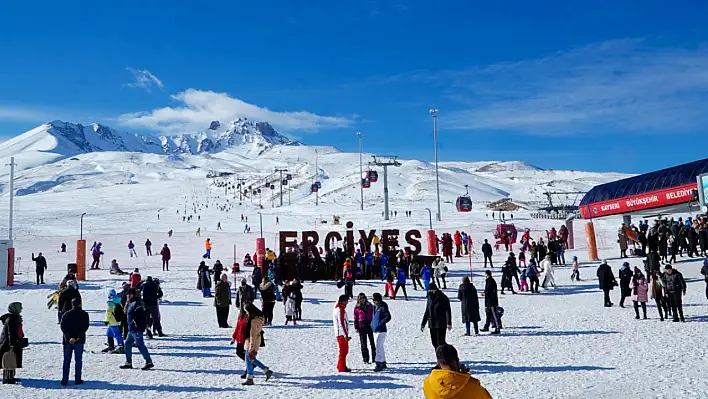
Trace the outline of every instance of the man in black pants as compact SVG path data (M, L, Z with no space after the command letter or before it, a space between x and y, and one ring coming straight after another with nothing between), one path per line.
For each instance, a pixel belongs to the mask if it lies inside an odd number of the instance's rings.
M493 267L492 260L492 255L493 253L492 246L489 244L487 239L485 239L481 249L484 256L484 266L486 269L487 265L487 260L489 260L490 267Z
M452 326L451 309L449 299L442 291L439 291L436 283L430 283L428 291L428 299L425 312L421 324L421 333L427 324L430 330L431 342L434 348L446 343L446 330L451 330Z
M602 263L598 268L596 274L598 278L599 283L599 287L604 293L604 307L610 307L613 305L610 299L609 293L617 284L616 280L610 267L604 259Z
M706 285L706 297L708 300L708 260L704 260L704 263L702 269L701 268L701 273L704 277Z
M41 284L45 284L43 278L44 273L47 268L47 264L46 259L40 252L36 258L32 252L32 260L36 262L36 273L37 285Z
M670 307L673 314L673 322L685 322L682 306L682 297L686 292L686 284L682 274L678 271L673 269L671 265L667 264L665 267L665 271L662 278L667 295Z
M410 264L410 277L412 281L415 290L417 291L417 285L421 287L421 289L425 289L420 279L420 265L417 260L413 260Z
M146 335L151 339L154 333L161 337L165 336L162 329L161 322L161 318L159 308L159 301L162 297L163 293L159 285L158 280L153 280L152 276L148 276L146 281L142 286L142 292L144 308L147 314L147 326ZM152 332L150 327L152 327Z
M491 271L487 270L485 273L485 307L486 319L484 327L479 331L485 332L489 331L490 324L495 325L492 334L500 334L500 327L499 318L497 314L498 301L497 288L496 282L492 276Z

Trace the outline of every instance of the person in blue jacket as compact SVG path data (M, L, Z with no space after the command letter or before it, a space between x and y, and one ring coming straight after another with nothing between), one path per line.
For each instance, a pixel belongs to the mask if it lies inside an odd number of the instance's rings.
M361 275L361 273L363 269L363 257L361 251L357 249L354 257L356 268L356 274L359 278Z
M432 276L433 273L430 265L426 264L421 270L421 277L423 280L424 287L427 294L428 291Z
M397 283L395 289L394 294L392 299L395 299L395 297L398 292L399 288L402 288L406 302L408 299L406 289L406 279L407 279L405 271L403 264L399 264L397 271Z
M388 261L388 257L386 253L382 253L381 256L381 279L383 282L386 278L386 272Z
M374 274L373 265L374 267L374 258L373 254L369 251L368 250L364 256L364 260L366 267L365 275L368 277Z
M136 344L141 354L146 362L142 370L149 370L154 367L148 350L143 339L143 335L147 327L147 313L143 303L135 289L129 289L127 295L129 303L126 311L128 328L128 332L124 347L126 358L126 363L119 368L124 369L132 369L132 352L133 344Z
M372 298L374 305L374 312L371 324L376 343L376 348L375 359L376 366L374 370L377 372L387 368L386 362L384 345L387 332L387 323L392 319L387 304L383 301L380 293L373 293Z

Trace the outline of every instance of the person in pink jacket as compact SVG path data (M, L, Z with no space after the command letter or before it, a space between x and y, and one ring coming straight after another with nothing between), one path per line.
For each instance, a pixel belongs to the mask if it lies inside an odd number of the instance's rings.
M631 298L633 302L635 311L636 319L640 319L639 312L639 307L641 303L643 314L643 319L647 319L646 310L646 303L648 299L648 291L649 287L645 277L639 268L635 267L631 283Z

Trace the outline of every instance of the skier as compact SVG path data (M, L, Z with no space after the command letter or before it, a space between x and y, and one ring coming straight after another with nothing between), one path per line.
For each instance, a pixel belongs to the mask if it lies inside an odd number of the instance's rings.
M163 271L169 271L169 262L171 258L171 252L169 248L167 243L166 242L161 250L160 254L162 258L162 267Z
M485 239L481 249L484 257L484 266L486 269L487 265L487 260L489 260L490 267L493 267L492 258L493 251L492 248L491 244L489 244L487 239Z
M340 295L338 301L333 310L333 323L338 345L338 355L337 370L340 372L351 372L351 369L347 367L346 360L349 350L349 342L351 338L349 335L349 326L348 315L346 311L346 306L350 298L346 295Z
M211 259L210 256L210 255L212 247L211 241L208 237L205 241L205 249L206 251L204 255L203 254L203 259Z
M609 293L614 287L618 285L615 278L611 268L604 259L597 270L596 277L597 275L599 283L599 287L604 293L604 306L609 307L614 306L610 299Z
M91 267L89 268L93 270L97 270L99 269L100 257L104 254L102 251L102 243L99 242L99 243L93 246L92 249L92 253L93 261Z
M135 246L131 239L128 244L129 254L130 252L130 257L134 257L133 256L137 257L137 253L135 250Z
M221 231L222 229L220 221L217 223L217 231Z
M479 311L479 302L476 289L467 276L463 277L463 281L458 290L458 301L460 299L462 316L462 322L465 323L466 331L465 335L470 337L471 333L470 324L474 325L474 332L477 336L479 332L478 323L481 319Z
M367 337L370 344L372 358L375 358L376 348L372 327L372 323L374 308L372 304L368 302L367 296L363 293L360 293L357 298L357 302L354 308L354 327L359 336L363 362L369 364L370 360L367 342Z
M64 243L62 243L60 249L61 247L61 252L64 253L66 253L66 244Z
M199 226L196 231L196 235L195 233L196 236L200 236L201 230L201 229Z
M146 255L148 256L152 256L152 253L151 248L152 244L148 237L145 243L146 251Z
M440 291L435 283L431 283L428 288L428 298L424 315L421 324L421 333L427 325L430 330L431 343L435 349L446 342L446 330L452 330L452 319L449 298L441 291Z
M470 370L460 362L457 351L452 345L445 344L436 349L437 365L425 379L423 387L425 397L431 399L453 399L458 398L491 399L491 396L487 390L481 386L479 381L470 375Z
M267 366L257 360L257 354L261 346L263 337L262 333L264 324L264 318L263 313L259 310L251 303L246 306L246 310L248 317L244 334L245 339L244 348L246 351L245 357L246 369L246 380L242 385L254 385L253 378L254 366L261 368L265 375L266 382L272 377L273 373Z
M498 303L497 286L496 282L492 276L491 271L487 270L485 273L485 289L484 293L485 297L485 307L486 319L484 327L479 331L488 332L491 324L493 323L494 329L491 334L500 334L500 327L499 318L497 312Z
M126 311L128 328L128 333L125 342L125 347L126 363L119 368L124 369L132 369L132 351L134 343L137 346L146 363L141 370L149 370L154 368L149 352L143 340L143 335L147 326L147 315L143 303L135 289L131 288L127 293L128 306Z
M80 298L74 298L71 302L72 309L66 312L62 317L60 325L63 336L63 351L64 355L63 362L62 379L60 384L67 387L72 355L75 357L75 385L79 385L83 384L82 375L82 362L86 333L89 327L89 318L88 313L81 308L82 303Z
M227 274L220 275L219 281L215 285L214 305L216 309L217 319L219 328L231 328L228 324L228 316L231 303L231 289Z
M251 230L250 229L247 223L244 226L244 231L242 232L247 233Z
M47 270L47 262L45 258L40 251L38 255L35 259L34 253L32 253L31 258L36 264L35 270L36 272L36 277L37 285L45 284L43 278L45 270Z
M628 262L624 262L622 266L619 271L621 297L619 306L624 309L624 302L625 298L631 295L630 285L632 278L633 274L629 266L630 266Z

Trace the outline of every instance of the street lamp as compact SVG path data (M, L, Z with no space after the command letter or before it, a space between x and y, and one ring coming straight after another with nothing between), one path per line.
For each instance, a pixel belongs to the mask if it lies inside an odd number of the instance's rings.
M86 214L85 212L81 214L81 216L80 221L81 219L80 226L80 239L83 240L83 219Z
M429 225L431 231L433 227L432 226L432 216L430 208L424 208L428 211L429 215Z
M260 232L260 238L263 238L262 218L262 214L261 212L257 212L259 216Z
M359 142L360 168L360 173L358 181L360 186L360 192L361 196L360 209L362 210L364 209L363 194L363 186L361 178L362 180L363 170L362 161L363 141L362 136L360 132L356 132Z
M437 202L437 221L441 221L440 193L439 184L438 159L437 131L437 123L438 109L430 109L429 111L433 119L434 125L434 146L435 166L436 180Z

